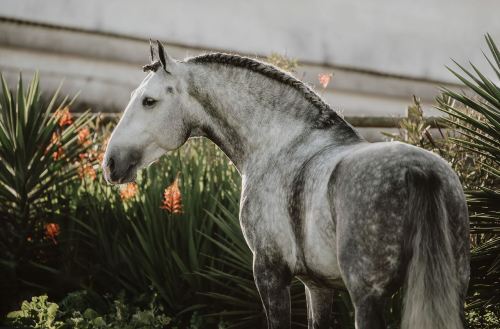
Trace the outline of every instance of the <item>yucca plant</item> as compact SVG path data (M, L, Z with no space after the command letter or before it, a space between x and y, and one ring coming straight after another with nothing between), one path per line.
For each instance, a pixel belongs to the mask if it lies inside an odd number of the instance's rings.
M491 54L491 58L485 54L486 59L496 76L497 82L483 74L474 64L470 63L472 71L455 62L461 72L449 69L472 92L456 92L449 89L444 89L442 98L438 99L439 109L449 116L444 119L459 133L453 140L457 145L479 157L482 171L489 176L478 186L467 186L467 193L471 224L471 233L476 234L473 242L469 307L496 305L500 304L500 171L500 88L498 81L500 77L500 52L491 36L487 35L486 40Z
M59 100L56 92L47 104L42 101L39 89L39 77L36 73L25 91L21 75L15 92L11 91L1 73L0 105L0 216L2 228L0 232L0 264L2 296L2 302L7 302L12 293L19 294L18 288L30 286L46 290L41 281L40 270L48 270L54 254L54 247L63 220L68 212L69 198L58 192L77 177L81 162L78 155L87 151L89 146L86 140L91 132L84 129L91 119L90 114L85 114L73 121L68 107L70 103L67 98Z
M218 249L202 234L211 236L217 234L218 229L209 216L218 212L217 203L227 204L228 195L238 192L239 177L236 170L215 146L205 141L191 141L187 146L162 158L155 164L139 173L135 187L127 192L126 187L115 187L107 185L100 177L79 189L75 214L74 238L84 243L79 248L79 261L84 273L88 273L88 285L99 291L118 291L123 289L131 296L139 296L153 289L168 312L179 316L200 307L207 299L197 293L210 288L209 283L195 273L213 264L212 258ZM179 186L182 197L182 212L165 206L164 190L176 180L179 176Z

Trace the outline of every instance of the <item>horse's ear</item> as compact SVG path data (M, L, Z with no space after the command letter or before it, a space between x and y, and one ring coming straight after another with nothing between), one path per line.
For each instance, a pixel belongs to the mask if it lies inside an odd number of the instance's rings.
M154 50L153 46L152 41L153 40L149 39L150 51L150 59L152 64L154 61Z
M157 40L159 58L163 68L164 68L165 72L170 74L171 73L169 68L173 65L174 65L175 61L166 53L163 46L160 41Z

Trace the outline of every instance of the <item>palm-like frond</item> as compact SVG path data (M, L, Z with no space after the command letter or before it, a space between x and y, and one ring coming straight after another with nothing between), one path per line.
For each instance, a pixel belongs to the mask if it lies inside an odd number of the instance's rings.
M472 91L472 95L447 89L442 90L445 97L438 99L439 109L449 116L448 123L460 133L453 140L459 145L470 152L478 154L482 159L482 168L490 177L489 184L481 186L468 186L467 194L471 223L471 233L475 234L475 245L472 251L472 266L469 307L500 303L500 184L500 84L485 75L471 63L472 71L456 63L461 72L449 69L454 75ZM487 34L486 39L492 59L485 55L497 78L500 79L500 52L491 36ZM465 110L474 111L478 115L471 115Z
M16 92L11 91L5 79L0 73L1 86L0 97L0 214L2 228L0 232L0 270L6 279L1 282L7 286L6 291L12 291L16 285L43 286L30 280L37 277L25 272L51 269L47 266L51 242L44 239L44 225L48 222L56 222L66 214L68 199L57 191L68 185L78 174L79 165L75 161L80 153L86 152L88 147L78 142L78 131L91 121L90 113L83 114L70 125L68 120L62 125L54 111L68 106L70 102L65 98L58 105L58 92L55 93L47 105L40 99L39 77L36 73L26 89L20 75Z

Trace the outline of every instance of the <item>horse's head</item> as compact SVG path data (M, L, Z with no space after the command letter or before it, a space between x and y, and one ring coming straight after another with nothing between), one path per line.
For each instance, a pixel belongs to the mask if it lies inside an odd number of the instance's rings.
M151 57L152 63L145 66L144 71L149 72L140 85L132 92L130 100L121 119L112 134L106 149L103 165L105 179L110 183L126 183L134 180L137 170L156 160L167 151L180 147L188 139L190 130L189 125L190 110L193 106L189 106L190 98L187 92L183 65L170 58L165 52L162 45L158 41L158 59L155 60L153 47L151 46Z

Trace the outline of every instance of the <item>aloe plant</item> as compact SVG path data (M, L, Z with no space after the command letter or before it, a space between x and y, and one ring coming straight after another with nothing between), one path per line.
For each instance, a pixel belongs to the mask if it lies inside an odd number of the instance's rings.
M78 176L79 164L75 162L79 154L86 151L89 146L79 142L79 133L92 118L88 113L81 116L73 122L67 107L71 104L66 97L56 105L58 99L57 92L46 105L41 99L38 74L35 74L25 91L21 75L15 92L11 91L4 77L0 74L1 85L0 101L0 215L2 228L0 232L0 266L2 291L6 294L6 298L2 297L2 302L7 302L9 294L18 287L29 285L41 288L40 283L33 272L35 267L48 269L48 261L53 253L49 246L54 245L59 231L59 221L67 212L68 198L59 192Z
M448 68L470 91L466 92L458 92L444 88L443 97L438 99L440 110L449 116L444 119L459 133L452 140L459 146L470 152L477 155L480 160L481 170L489 177L478 186L467 186L467 194L471 223L471 233L475 234L472 256L469 307L496 305L500 304L500 84L500 52L493 39L490 35L486 35L486 41L491 55L485 57L491 68L497 81L487 76L471 63L471 70L455 62L460 71Z

